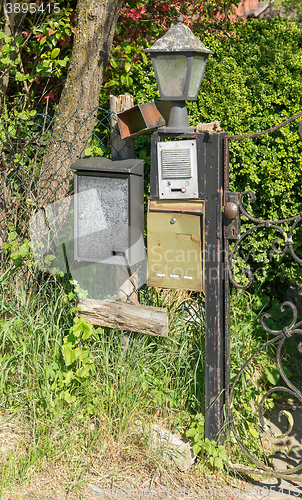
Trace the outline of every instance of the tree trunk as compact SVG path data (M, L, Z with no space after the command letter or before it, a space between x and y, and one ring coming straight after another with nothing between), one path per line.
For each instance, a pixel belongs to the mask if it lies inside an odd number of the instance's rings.
M83 155L94 128L100 91L106 67L108 63L116 24L121 6L125 0L78 0L76 33L66 81L56 114L52 137L44 154L38 186L37 200L40 206L62 198L69 193L70 164Z

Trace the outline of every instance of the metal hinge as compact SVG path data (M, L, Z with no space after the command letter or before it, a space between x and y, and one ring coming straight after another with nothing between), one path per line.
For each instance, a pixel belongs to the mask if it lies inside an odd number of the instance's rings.
M233 240L238 239L240 235L240 212L239 207L240 197L240 193L234 192L225 192L224 217L224 224L225 238Z

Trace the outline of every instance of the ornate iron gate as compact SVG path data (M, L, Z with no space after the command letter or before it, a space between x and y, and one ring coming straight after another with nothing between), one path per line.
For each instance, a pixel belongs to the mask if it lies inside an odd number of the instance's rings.
M282 237L284 245L282 249L277 247L277 238L272 245L272 251L279 256L289 251L293 259L301 265L302 260L296 253L293 247L293 237L295 229L302 220L302 213L284 220L263 220L256 218L249 214L244 205L244 198L249 196L251 202L256 200L255 194L247 190L241 194L229 192L229 141L237 139L247 139L270 133L286 125L302 116L302 112L276 126L258 133L243 135L227 135L225 139L224 162L225 221L224 241L225 249L225 351L226 366L225 370L226 390L225 398L228 429L232 431L234 437L244 454L261 469L266 471L270 475L285 477L302 470L302 462L288 469L282 469L274 468L271 462L265 463L254 456L244 443L236 425L234 414L234 392L239 380L254 360L257 355L274 344L276 348L276 357L278 369L285 386L278 385L268 390L262 397L258 405L259 432L260 440L264 439L265 434L280 439L290 435L294 425L294 420L290 411L282 409L279 413L279 421L281 416L287 417L287 430L282 434L274 436L264 418L264 407L269 397L274 393L283 392L302 403L302 393L289 379L282 365L281 351L287 338L297 335L302 334L302 321L298 321L298 312L296 306L290 301L284 302L281 306L281 313L287 309L291 312L292 317L286 326L277 330L270 329L265 322L269 315L264 313L261 317L261 323L263 330L273 337L249 357L243 365L231 383L230 378L230 285L242 290L248 289L254 281L254 276L250 268L243 269L248 279L248 284L239 284L233 273L233 260L237 250L244 239L253 232L265 228L275 229ZM241 213L251 225L241 235L239 218ZM297 346L298 351L302 354L302 340ZM302 120L299 127L299 135L302 140ZM230 246L230 240L237 240ZM285 223L287 231L283 228Z

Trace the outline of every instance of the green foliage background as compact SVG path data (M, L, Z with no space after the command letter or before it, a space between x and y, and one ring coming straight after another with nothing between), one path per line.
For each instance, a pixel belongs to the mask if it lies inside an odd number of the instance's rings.
M217 18L206 20L200 17L191 23L192 31L215 53L209 59L197 101L187 102L191 125L219 120L223 129L231 134L246 134L264 130L282 122L301 111L302 91L302 32L298 23L279 18L226 24ZM75 2L68 4L61 0L59 13L44 13L41 20L36 13L27 15L17 38L1 36L0 76L9 71L9 83L2 112L0 130L2 147L7 157L6 134L11 134L10 125L16 121L24 123L22 137L28 137L34 122L28 118L42 111L53 114L65 80L75 30L74 12ZM302 211L301 183L302 145L298 132L299 122L297 121L271 134L248 140L234 140L230 142L230 190L242 192L250 189L257 195L257 201L250 205L246 196L247 209L256 217L273 220L288 218ZM152 10L145 13L147 17L135 20L133 11L138 12L142 7L141 2L133 8L129 5L118 21L113 49L99 103L102 108L109 109L109 94L131 93L138 104L160 99L150 59L142 50L152 43L150 32L156 38L164 34L180 7L177 3L166 15L166 4L162 2L160 14L165 23L153 23ZM243 280L240 269L248 264L256 274L261 286L274 294L285 289L284 282L294 282L301 277L300 267L289 254L278 256L272 253L272 243L278 235L273 229L254 232L242 245L242 251L236 262L237 275ZM147 200L149 189L150 136L142 136L136 140L137 155L144 159L146 167L145 196ZM302 254L302 240L298 232L294 236L294 248L298 255ZM146 27L150 28L147 36L143 31ZM2 29L4 24L4 16L0 21ZM242 220L244 230L247 221ZM278 246L282 250L282 240Z
M302 110L302 30L296 23L278 18L266 20L252 20L246 23L239 22L228 27L228 31L207 30L201 25L195 25L193 31L215 54L209 58L197 102L187 102L190 123L194 126L199 122L220 121L222 129L231 134L245 134L257 132L281 123ZM274 132L255 139L230 141L230 189L239 192L250 190L256 194L258 200L249 206L248 196L244 200L251 214L262 219L284 219L302 212L301 180L302 164L302 143L298 134L299 120ZM271 244L278 234L271 229L254 232L242 246L244 252L237 262L245 265L242 258L256 271L258 282L282 296L283 283L297 280L301 275L300 267L290 255L278 256L271 251ZM136 104L160 99L150 60L132 65L129 74L134 83L130 86L115 87L115 94L126 92L133 94ZM137 140L137 154L148 160L150 153L150 137L144 136ZM294 247L298 255L302 254L302 239L297 230ZM107 98L105 93L100 97L103 105ZM242 218L243 229L246 223ZM281 240L279 248L283 248Z

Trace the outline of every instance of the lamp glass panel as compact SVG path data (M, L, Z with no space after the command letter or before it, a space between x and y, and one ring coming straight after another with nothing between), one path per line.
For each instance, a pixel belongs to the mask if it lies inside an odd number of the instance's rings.
M206 62L206 58L205 56L200 54L196 54L193 59L189 89L188 95L193 98L197 95L201 82L205 68Z
M158 55L155 59L155 64L158 75L159 81L163 96L168 97L181 97L184 93L187 74L188 60L186 55L166 53L168 54Z

